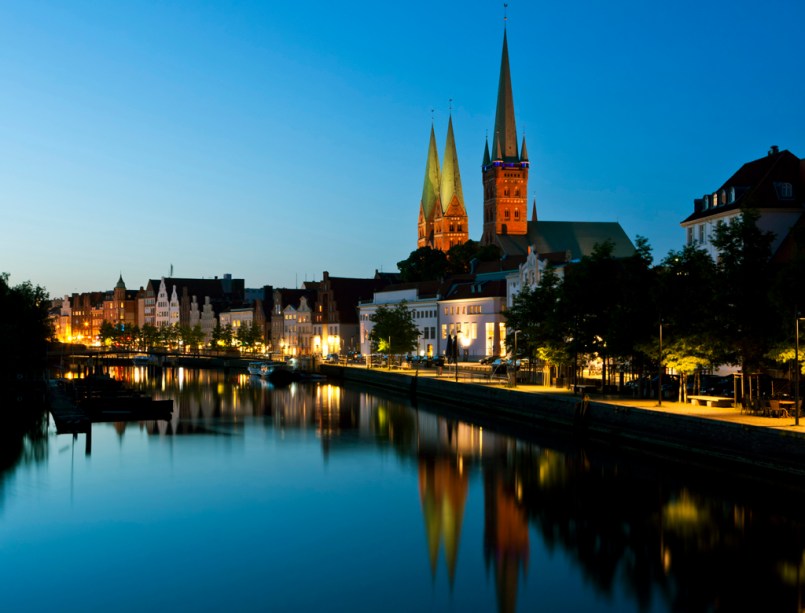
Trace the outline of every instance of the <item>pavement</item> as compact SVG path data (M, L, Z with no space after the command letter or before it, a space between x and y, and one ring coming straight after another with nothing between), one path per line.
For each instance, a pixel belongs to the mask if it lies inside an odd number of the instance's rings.
M663 399L660 405L656 399L635 399L612 395L603 396L594 392L590 397L591 401L700 418L730 422L749 426L796 432L805 434L805 416L801 415L797 426L794 417L768 417L752 414L742 413L741 408L707 407ZM489 378L489 367L471 363L458 363L458 376L456 380L455 365L445 366L440 374L436 368L425 368L419 369L417 377L430 377L459 382L504 387L508 384L505 377ZM525 393L543 394L554 397L580 398L580 394L574 394L573 389L518 383L515 387L510 388ZM389 372L411 376L416 373L413 369L393 369ZM361 368L366 366L355 366Z

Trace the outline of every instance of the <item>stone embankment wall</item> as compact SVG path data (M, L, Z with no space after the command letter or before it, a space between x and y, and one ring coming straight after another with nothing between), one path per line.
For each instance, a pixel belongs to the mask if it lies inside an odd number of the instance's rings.
M805 434L797 431L743 424L594 401L584 407L579 396L573 397L521 391L497 386L468 383L375 370L322 365L322 372L332 378L394 391L412 398L437 402L448 406L457 416L512 428L551 428L574 431L581 435L620 447L648 451L689 463L719 464L739 467L745 472L783 471L791 475L805 476Z

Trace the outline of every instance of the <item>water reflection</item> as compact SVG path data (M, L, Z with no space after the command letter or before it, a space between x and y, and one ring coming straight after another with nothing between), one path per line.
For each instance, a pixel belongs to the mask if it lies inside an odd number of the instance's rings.
M424 565L433 585L405 587L418 593L420 608L440 608L440 604L462 598L480 608L488 595L501 612L530 609L682 611L725 610L800 611L804 553L799 490L736 478L701 467L691 470L613 453L611 449L583 446L545 434L546 440L519 440L431 412L435 407L412 409L405 400L324 383L275 388L248 375L179 369L156 372L143 368L119 368L109 373L158 398L174 398L175 408L171 422L120 423L113 425L121 442L132 429L160 440L186 436L241 437L248 428L265 427L282 434L294 431L314 433L325 462L358 449L394 454L413 474L419 490L403 492L417 499L424 546L410 559L394 554L399 568ZM48 446L40 427L2 441L4 471L0 489L18 464L46 461ZM432 601L439 576L446 576L447 601ZM403 541L389 538L383 546L403 550ZM368 578L380 582L380 569L365 568ZM478 563L492 590L476 579ZM361 501L355 501L356 525L361 526ZM568 584L567 573L579 578Z

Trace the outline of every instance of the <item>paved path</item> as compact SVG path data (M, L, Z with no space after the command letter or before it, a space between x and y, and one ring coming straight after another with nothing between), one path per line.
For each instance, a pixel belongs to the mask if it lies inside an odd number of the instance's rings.
M741 413L740 408L709 407L664 400L659 407L656 399L632 399L615 396L601 396L597 393L590 396L591 401L689 416L738 423L752 426L792 431L805 434L805 416L801 416L797 427L794 417L773 418ZM502 387L506 384L505 379L488 379L488 368L473 363L463 364L459 363L458 383L470 383ZM518 383L515 389L520 392L542 394L559 397L580 398L569 389ZM456 380L455 366L445 366L440 376L435 368L420 369L417 376L424 377L433 377L452 381ZM411 376L415 374L413 369L393 369L389 371Z

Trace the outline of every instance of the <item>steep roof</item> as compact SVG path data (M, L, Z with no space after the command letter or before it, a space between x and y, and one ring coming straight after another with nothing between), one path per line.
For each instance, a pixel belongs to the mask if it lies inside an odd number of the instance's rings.
M444 158L441 175L440 190L440 197L442 209L442 213L446 213L451 206L455 196L464 214L465 212L464 200L457 154L451 116L448 123L448 127Z
M513 97L511 81L506 30L504 29L503 45L495 121L495 133L494 138L496 159L501 159L508 162L516 162L520 161L518 156L516 126L515 121Z
M719 202L718 206L705 206L703 199L694 199L694 212L680 223L685 223L745 208L762 209L802 209L805 205L805 162L787 150L778 151L774 147L767 156L746 163L714 192L720 194L723 190L727 195L734 191L734 200L730 202ZM792 190L790 197L782 189L782 184L791 184Z
M440 185L440 171L434 129L432 124L430 135L421 203L422 211L426 220L433 218L434 207L438 199Z
M570 252L571 259L577 259L591 254L595 245L609 240L614 244L613 257L628 257L634 254L635 247L618 222L529 221L527 235L497 235L497 240L504 254L511 255L527 255L529 246L536 245L537 253Z

